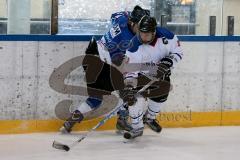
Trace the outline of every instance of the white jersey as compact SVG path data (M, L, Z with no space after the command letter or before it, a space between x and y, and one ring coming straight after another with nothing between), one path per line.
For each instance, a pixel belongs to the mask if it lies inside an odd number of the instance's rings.
M173 69L177 62L178 62L182 59L183 53L182 49L181 48L180 43L177 37L172 33L166 29L158 27L156 31L156 35L153 41L149 44L142 44L136 35L135 38L134 36L132 43L132 47L127 50L126 55L128 59L128 64L137 64L141 63L143 64L147 63L152 66L159 63L161 59L167 56L169 56L173 61ZM135 77L139 72L150 72L145 69L140 70L137 72L131 72L126 75L130 74Z

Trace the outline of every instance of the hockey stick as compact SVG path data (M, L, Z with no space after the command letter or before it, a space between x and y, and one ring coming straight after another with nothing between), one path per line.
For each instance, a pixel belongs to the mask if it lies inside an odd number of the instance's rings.
M124 104L118 106L115 108L104 117L104 119L103 119L95 126L91 129L89 131L76 141L69 145L63 144L54 140L52 146L54 148L61 150L68 151L77 144L81 142L83 140L91 133L104 124L105 124L105 122L115 115L119 110L122 106L126 105L126 103L122 103ZM153 80L151 81L136 93L137 95L144 91L156 81L157 80Z

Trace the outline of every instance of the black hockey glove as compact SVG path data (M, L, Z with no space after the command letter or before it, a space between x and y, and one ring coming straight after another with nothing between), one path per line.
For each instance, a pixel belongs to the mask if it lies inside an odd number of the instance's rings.
M135 104L137 100L135 94L136 96L137 91L133 88L134 87L130 85L126 85L124 89L120 91L120 96L123 100L125 102L129 105L127 106L131 106Z
M172 57L167 56L163 58L158 65L157 76L158 79L164 79L165 77L169 77L171 74L171 67L173 66L173 62L171 58Z

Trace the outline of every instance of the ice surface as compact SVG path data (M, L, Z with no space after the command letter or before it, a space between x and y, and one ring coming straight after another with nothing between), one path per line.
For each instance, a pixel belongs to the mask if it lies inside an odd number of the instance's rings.
M73 148L68 152L57 150L51 147L52 143L54 139L64 143L70 144L79 137L83 133L74 133L71 135L60 135L57 133L29 134L17 135L0 135L0 159L3 160L238 160L240 156L240 127L203 127L199 128L164 128L161 134L157 134L146 128L143 136L132 141L127 141L120 135L118 135L113 131L95 132Z

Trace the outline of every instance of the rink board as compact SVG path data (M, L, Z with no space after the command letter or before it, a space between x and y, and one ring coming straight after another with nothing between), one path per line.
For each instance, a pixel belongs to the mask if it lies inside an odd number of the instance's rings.
M69 35L57 36L44 35L40 36L6 35L8 36L0 36L0 110L0 133L17 133L51 131L56 131L64 121L57 120L56 111L57 106L71 103L75 106L85 100L87 96L81 91L86 90L86 85L84 80L84 74L79 60L84 54L85 49L91 36L71 36ZM164 105L161 110L163 114L159 118L164 127L184 127L218 125L240 125L240 87L240 36L179 36L184 53L183 59L172 72L172 81L173 89L170 94L168 100ZM77 127L77 129L88 129L99 121L99 119L85 122ZM115 118L100 129L114 129ZM116 103L116 99L106 101L105 105L113 108ZM51 76L57 71L60 75Z

